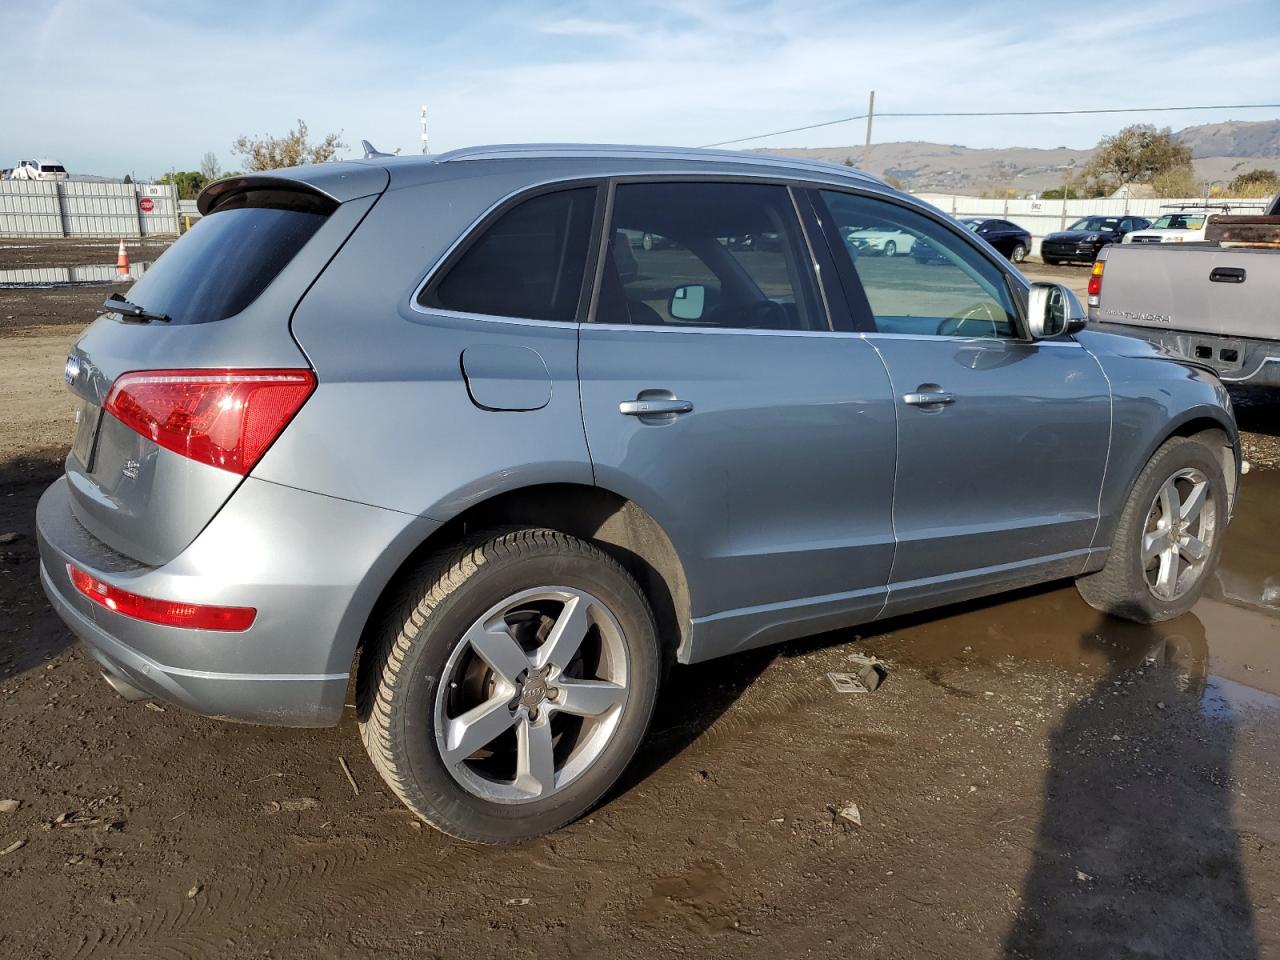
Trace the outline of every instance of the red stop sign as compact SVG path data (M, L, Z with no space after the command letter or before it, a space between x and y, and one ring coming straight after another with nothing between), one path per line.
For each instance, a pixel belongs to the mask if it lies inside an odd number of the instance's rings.
M154 207L154 201L150 198L144 197L139 200L139 206L142 212L149 213L153 211Z

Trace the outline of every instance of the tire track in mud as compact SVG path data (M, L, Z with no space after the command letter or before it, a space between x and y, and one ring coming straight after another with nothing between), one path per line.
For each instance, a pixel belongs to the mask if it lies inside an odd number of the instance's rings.
M175 907L162 908L114 927L95 930L65 955L71 960L198 960L233 955L246 930L262 926L264 921L321 925L343 915L362 915L402 896L407 888L437 879L439 863L448 860L455 874L479 875L495 857L509 858L502 870L507 877L525 871L555 871L567 861L589 865L602 862L571 853L578 845L555 835L518 849L470 846L427 832L409 846L395 847L389 857L387 845L357 840L344 847L237 884L207 888ZM771 682L762 676L667 764L697 764L708 751L721 749L749 735L762 724L788 719L802 721L797 715L830 696L823 671L815 677L796 677L790 668ZM655 733L656 738L679 737L688 725L677 725ZM626 862L607 860L610 870Z

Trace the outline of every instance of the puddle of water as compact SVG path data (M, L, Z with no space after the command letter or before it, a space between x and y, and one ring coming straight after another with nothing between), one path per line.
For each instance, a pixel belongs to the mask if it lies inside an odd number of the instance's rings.
M909 620L886 636L867 638L868 647L878 655L929 668L950 662L997 662L1007 658L1045 663L1099 677L1137 668L1152 660L1175 671L1188 693L1198 693L1202 710L1214 716L1261 709L1280 711L1280 471L1262 471L1244 476L1238 509L1228 531L1220 567L1208 593L1190 613L1166 623L1143 625L1106 617L1086 605L1071 586L1019 595L1007 600L958 608L954 614Z
M122 276L115 264L99 264L62 267L36 267L0 270L0 288L43 288L90 284L111 284L139 280L154 261L138 261L131 264L128 274Z

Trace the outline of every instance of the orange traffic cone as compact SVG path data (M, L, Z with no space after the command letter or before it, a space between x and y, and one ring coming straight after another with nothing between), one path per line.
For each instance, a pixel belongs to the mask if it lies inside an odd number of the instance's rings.
M121 239L119 244L117 262L117 271L120 278L128 278L130 275L130 266L128 256L123 239Z

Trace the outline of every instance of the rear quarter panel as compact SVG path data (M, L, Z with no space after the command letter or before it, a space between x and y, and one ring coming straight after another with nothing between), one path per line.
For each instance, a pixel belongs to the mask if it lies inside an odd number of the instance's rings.
M293 334L315 368L319 384L314 395L253 472L264 480L444 521L472 505L506 490L546 482L592 483L592 473L577 397L577 326L420 311L412 303L420 282L466 230L500 199L529 184L529 170L508 164L503 171L479 162L454 164L425 183L393 184L299 305L292 323ZM541 409L517 412L484 410L471 399L462 372L462 352L478 345L531 347L544 361L550 381L550 399Z

